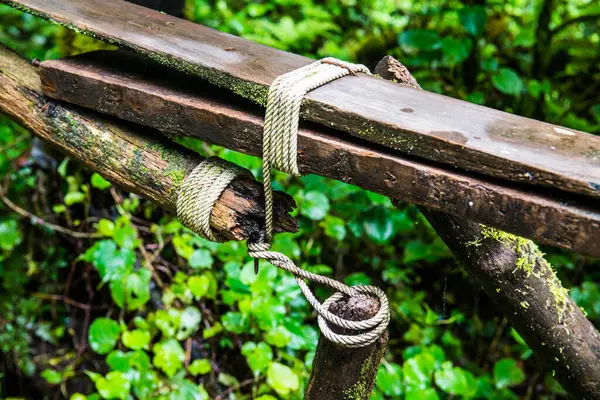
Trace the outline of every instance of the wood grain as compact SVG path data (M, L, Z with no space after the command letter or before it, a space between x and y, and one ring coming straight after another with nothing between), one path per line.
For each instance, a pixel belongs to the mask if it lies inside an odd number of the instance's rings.
M348 136L338 136L335 131L312 125L299 130L299 162L302 173L314 173L353 184L372 191L489 225L554 246L572 249L583 254L600 256L600 210L593 200L549 192L545 194L534 192L528 187L513 187L504 182L444 169L418 160L400 156L386 148L352 141ZM44 91L47 95L176 135L188 135L252 155L260 155L263 118L260 108L231 96L216 96L212 87L204 82L156 65L142 57L112 52L95 52L84 55L41 63L41 73Z
M344 131L363 140L383 145L406 153L482 174L532 185L541 185L600 198L600 137L525 118L424 91L419 91L370 76L359 75L340 79L310 93L304 103L304 118ZM264 104L268 87L277 76L311 62L308 58L270 48L199 25L118 0L0 0L5 3L105 41L133 50L166 65L197 76L260 104Z
M117 185L151 200L167 210L175 213L177 196L184 179L203 158L167 140L156 131L134 127L121 121L112 121L96 113L74 106L50 100L42 95L39 77L32 66L4 47L0 46L0 111L17 121L31 132L73 158L81 162ZM256 181L239 178L232 182L223 193L214 208L211 217L211 226L230 239L242 240L258 236L264 227L264 199L262 185ZM280 192L276 196L275 223L278 231L298 231L297 222L288 214L294 207L293 198Z

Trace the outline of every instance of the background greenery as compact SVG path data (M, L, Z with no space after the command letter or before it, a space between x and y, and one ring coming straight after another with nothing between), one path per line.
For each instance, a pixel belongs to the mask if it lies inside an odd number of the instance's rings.
M213 244L198 238L153 204L115 188L99 176L51 151L9 120L0 115L0 180L16 207L0 202L0 397L95 399L300 399L305 388L318 335L315 318L291 277L265 264L255 277L243 243ZM405 63L425 89L522 115L594 133L600 132L600 28L600 3L593 0L424 1L384 0L269 0L256 2L187 0L185 17L264 44L314 57L333 56L373 66L388 53ZM351 186L312 175L298 179L277 174L278 186L296 197L301 232L277 236L275 246L308 270L331 275L348 283L373 283L383 287L393 303L390 346L378 375L374 399L527 398L551 399L565 396L550 372L539 367L525 343L461 269L415 207L407 204L394 209L388 199ZM0 42L29 58L48 59L98 48L105 45L0 5ZM590 319L600 328L600 262L565 251L544 249L573 298L586 310ZM260 160L190 141L184 142L204 154L215 153L258 172ZM52 224L66 228L57 233ZM24 209L38 217L29 218Z

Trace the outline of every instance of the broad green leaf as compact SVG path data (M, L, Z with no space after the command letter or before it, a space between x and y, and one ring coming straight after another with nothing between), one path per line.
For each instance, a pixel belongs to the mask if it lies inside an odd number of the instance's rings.
M20 244L22 240L22 236L21 232L20 227L16 220L10 219L8 220L0 221L0 249L6 252L12 251L16 246Z
M189 278L187 282L187 285L195 299L198 300L204 297L208 293L210 286L210 277L207 275L202 275L198 276L194 275Z
M433 356L427 353L421 353L405 361L402 368L405 384L410 387L425 388L429 387L431 384L431 380L435 367L436 362Z
M93 187L100 190L104 190L109 188L112 186L110 182L106 181L100 174L96 173L95 173L90 177L90 182L92 186Z
M323 194L319 192L315 191L310 191L303 196L302 201L300 208L300 213L304 216L312 220L322 220L327 214L330 208L330 204L328 198Z
M74 204L81 203L82 203L86 200L86 196L83 192L75 191L77 192L73 192L67 193L64 197L64 202L66 206L70 206Z
M276 347L283 348L289 343L291 339L291 335L287 329L283 326L278 326L276 329L268 331L264 336L267 343Z
M190 267L194 269L206 269L211 267L213 263L213 259L211 253L208 249L196 249L192 254L189 260Z
M262 373L269 365L273 358L273 352L271 348L268 344L261 342L257 344L253 342L246 342L242 348L242 353L246 358L248 364L253 372L256 376Z
M115 226L113 222L107 219L102 219L96 224L96 228L97 232L104 236L108 237L112 237L114 233Z
M326 235L341 242L345 238L347 233L344 220L338 217L328 215L318 224L323 228Z
M398 397L402 395L402 368L399 364L383 362L380 366L376 378L376 386L387 396L394 397Z
M241 314L243 313L237 312L228 312L222 316L222 324L224 328L228 331L236 334L240 334L244 332L248 329L248 321L246 317Z
M484 6L466 6L459 10L459 19L462 25L467 32L474 36L480 36L485 28L487 20L487 13Z
M204 375L208 373L212 370L212 367L209 359L199 359L198 360L194 360L190 365L188 369L189 373L194 376L200 375Z
M174 339L167 339L157 343L154 347L153 365L163 371L167 376L171 378L182 368L185 355L185 353L179 342Z
M122 336L122 341L124 346L128 348L133 350L137 350L145 348L149 345L151 339L151 335L149 331L145 330L137 329L132 330L124 332Z
M445 37L442 41L442 60L446 65L450 66L454 66L460 64L468 58L472 48L472 40L469 38L463 38Z
M129 310L135 310L140 308L146 304L150 298L150 283L152 276L151 272L146 269L140 269L127 275L119 280L113 280L110 285L112 297L116 304L120 307Z
M390 238L391 239L395 232L394 224L389 211L383 207L379 206L374 208L365 215L361 217L362 225L364 231L368 238L377 244L386 244Z
M435 371L434 376L436 385L445 392L452 395L472 397L476 392L476 382L474 376L469 372L459 367L453 367L451 362L446 362L442 364L442 369Z
M125 400L129 395L131 385L127 378L121 372L115 371L107 373L106 377L101 378L95 382L96 388L103 399L118 399Z
M180 315L180 319L179 328L176 335L176 340L182 340L188 337L196 331L198 330L201 319L201 313L196 307L192 306L188 306L182 311Z
M513 386L518 385L524 381L525 375L521 368L517 364L515 360L510 358L505 358L498 361L494 366L493 372L495 385L499 389L501 389Z
M414 30L406 30L399 34L398 39L399 45L406 51L412 53L419 51L431 51L439 49L441 46L441 40L439 35L436 31L430 30L416 29Z
M98 354L106 354L114 348L120 335L120 327L117 322L111 319L103 317L99 317L93 321L89 329L88 339L91 349Z
M299 380L297 375L288 367L282 364L275 362L271 362L267 371L267 384L271 387L281 396L286 396L290 393L299 389Z
M103 281L106 282L121 280L125 278L129 271L131 271L135 262L135 253L129 249L118 249L116 243L112 240L102 240L97 242L82 255L81 259L94 265Z
M520 95L523 90L523 83L521 79L517 73L513 69L506 67L501 67L492 77L492 83L497 89L503 93L511 95Z
M62 376L61 373L55 370L46 368L48 369L43 370L41 374L41 377L46 380L49 384L54 385L60 384L62 380Z
M69 400L87 400L86 396L84 394L80 393L75 393L70 396Z
M439 400L439 396L434 388L408 388L406 394L405 400Z

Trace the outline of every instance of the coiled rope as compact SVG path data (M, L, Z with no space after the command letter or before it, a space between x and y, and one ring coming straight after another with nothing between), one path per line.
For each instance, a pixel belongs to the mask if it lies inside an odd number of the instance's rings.
M390 319L389 303L384 292L376 286L361 285L350 287L333 279L306 271L296 266L290 258L281 253L270 250L273 233L273 197L271 181L271 167L297 176L301 175L297 163L297 135L301 104L306 93L338 78L360 72L370 74L366 66L353 64L332 58L326 58L281 76L274 81L269 90L263 137L263 168L265 199L265 233L261 240L248 243L248 254L256 260L263 259L280 268L293 274L305 298L317 312L319 328L325 337L334 343L347 348L359 348L374 343L387 327ZM212 208L229 183L238 176L250 174L247 170L217 158L210 158L199 164L184 182L177 198L177 214L183 224L206 239L221 242L226 239L211 229L210 222ZM328 311L329 305L346 297L376 297L380 304L379 311L371 318L359 321L345 320ZM321 304L312 293L305 280L310 280L330 287L338 291ZM333 331L327 323L359 333L356 334L340 334Z

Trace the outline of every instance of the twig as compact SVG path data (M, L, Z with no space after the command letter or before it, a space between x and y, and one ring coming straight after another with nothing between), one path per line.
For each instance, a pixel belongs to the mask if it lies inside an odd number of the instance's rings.
M98 233L77 232L61 226L48 222L13 203L6 195L7 189L6 185L0 192L0 198L6 206L16 213L30 220L32 225L41 225L47 228L70 236L79 239L87 239L100 237Z
M253 383L255 379L251 378L250 378L243 381L236 385L230 387L217 396L216 395L215 400L222 400L231 393Z

